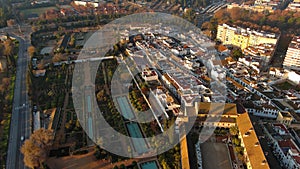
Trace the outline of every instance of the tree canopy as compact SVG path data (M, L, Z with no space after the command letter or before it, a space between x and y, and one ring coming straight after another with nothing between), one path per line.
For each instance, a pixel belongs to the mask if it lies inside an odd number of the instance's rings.
M14 51L13 52L14 46L14 44L12 40L8 38L5 42L4 40L4 55L8 56L12 56Z
M237 62L239 58L243 57L243 53L241 49L234 49L234 51L233 49L231 54L233 58L234 58Z
M52 130L42 128L38 130L37 130L31 135L29 139L25 141L25 142L21 148L21 151L24 155L24 162L27 167L33 168L41 166L44 161L46 160L49 149L51 146L53 142L54 138L54 134Z
M0 3L0 27L5 27L7 25L6 21L12 18L13 11L10 0L8 0L8 3L7 0L4 1L4 0Z
M229 131L232 136L234 136L238 135L239 131L237 127L238 126L233 126L231 127L230 127Z
M278 33L284 30L299 31L299 29L294 29L300 27L300 13L298 12L291 11L285 10L276 10L272 13L271 13L267 11L263 12L259 12L251 11L246 9L235 7L236 8L228 9L222 9L216 12L214 16L217 20L219 24L226 23L230 23L238 25L252 28L257 29Z
M27 50L28 50L28 53L31 58L35 55L36 49L34 46L29 46Z

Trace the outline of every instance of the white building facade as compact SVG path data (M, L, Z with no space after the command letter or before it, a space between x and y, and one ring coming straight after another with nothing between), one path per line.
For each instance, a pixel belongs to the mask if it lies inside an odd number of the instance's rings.
M292 40L289 46L283 63L283 67L289 69L291 69L300 70L300 36L295 36Z

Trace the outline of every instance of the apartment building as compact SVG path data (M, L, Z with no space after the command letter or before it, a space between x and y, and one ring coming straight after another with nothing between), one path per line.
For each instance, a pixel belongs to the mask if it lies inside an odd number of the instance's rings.
M155 70L152 70L148 68L145 68L142 72L142 78L146 81L154 81L158 80L158 75Z
M278 9L283 2L283 0L256 0L255 3L255 5L269 7L273 9Z
M97 8L99 6L99 2L95 0L94 1L92 0L75 0L74 3L75 5L82 6L91 6Z
M267 63L273 55L274 54L275 46L274 44L269 44L265 43L255 46L249 46L243 50L243 53L248 56L251 56L259 58Z
M288 169L295 169L300 167L300 150L290 133L284 124L268 124L268 123L263 125L263 129L267 137L267 139L274 151L273 152L275 156L279 160L282 167Z
M227 5L227 9L238 8L240 8L253 11L258 12L262 12L269 11L267 12L272 13L274 12L274 8L272 6L260 5L249 5L234 3Z
M256 116L270 118L275 119L277 118L280 111L274 107L267 104L263 104L260 106L254 105L253 108L248 107L246 108L249 113L254 115Z
M294 118L291 114L290 112L286 111L284 112L279 112L276 120L277 121L282 124L286 125L287 126L291 125L291 124L294 119Z
M300 0L294 0L289 4L287 9L291 10L300 11Z
M265 32L263 31L253 30L249 28L244 28L236 26L232 26L227 24L221 24L223 25L218 25L217 38L219 40L224 44L227 45L232 45L237 46L243 49L247 48L249 46L258 46L262 44L271 44L276 45L278 40L279 36L274 33Z
M283 67L287 69L291 69L300 70L300 36L295 36L292 40L290 44L289 45L285 58L283 63Z

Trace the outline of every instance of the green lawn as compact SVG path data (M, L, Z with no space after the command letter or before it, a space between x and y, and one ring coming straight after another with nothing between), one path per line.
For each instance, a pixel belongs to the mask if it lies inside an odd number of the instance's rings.
M54 6L50 7L46 7L38 8L29 9L21 10L21 14L22 12L25 16L26 17L27 17L31 14L35 14L39 15L47 11L48 10L55 9L57 10L58 8Z

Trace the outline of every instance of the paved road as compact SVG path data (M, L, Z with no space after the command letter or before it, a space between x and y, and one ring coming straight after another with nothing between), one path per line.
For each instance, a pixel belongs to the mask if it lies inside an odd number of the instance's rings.
M15 87L13 103L13 107L11 121L9 141L7 157L6 166L7 169L22 169L26 168L23 162L23 156L20 152L20 148L24 142L20 139L23 135L26 140L30 136L31 132L31 123L30 107L28 99L27 91L26 86L26 77L28 66L29 56L28 58L27 49L30 43L30 39L25 39L17 36L11 35L11 36L16 38L19 42L19 49L17 65L17 70L16 74Z

